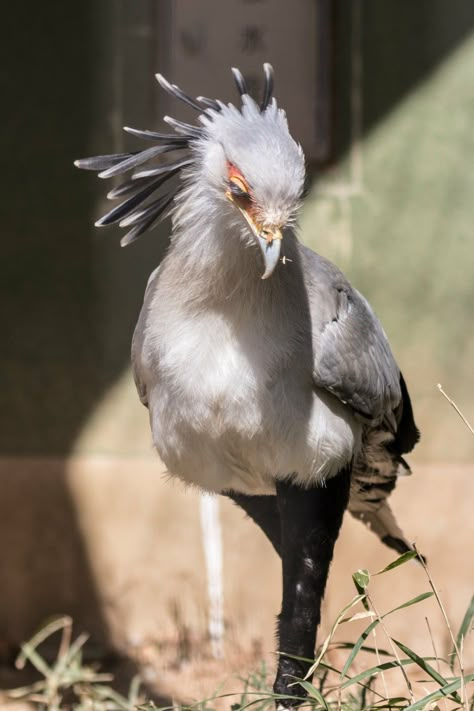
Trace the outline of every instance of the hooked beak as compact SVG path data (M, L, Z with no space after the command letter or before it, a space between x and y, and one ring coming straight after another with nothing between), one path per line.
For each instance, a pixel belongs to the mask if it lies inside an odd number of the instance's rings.
M281 242L283 237L280 228L276 227L272 227L271 229L267 228L263 229L260 234L256 234L257 240L263 254L265 269L264 273L261 278L266 279L271 276L279 260L281 247Z
M262 253L264 261L264 272L261 278L266 279L271 276L280 258L281 243L283 236L279 226L261 226L256 224L248 212L234 201L230 194L226 193L227 197L234 203L244 217L257 241Z

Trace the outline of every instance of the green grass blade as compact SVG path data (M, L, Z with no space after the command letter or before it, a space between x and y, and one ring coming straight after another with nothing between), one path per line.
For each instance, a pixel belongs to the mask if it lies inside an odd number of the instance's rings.
M341 672L340 676L341 680L346 676L347 676L347 672L368 636L372 631L379 623L379 619L376 619L366 628L355 643L349 656Z
M449 696L460 688L463 682L460 676L456 680L429 694L413 704L405 708L405 711L417 711L426 707L430 703L435 700ZM464 683L468 683L474 680L474 674L469 674L464 677Z
M366 707L363 711L376 711L379 709L401 709L405 710L408 698L404 697L392 697L385 699L386 703L383 704L376 702L373 704Z
M86 633L81 633L73 643L69 647L61 658L59 658L54 670L55 673L58 678L62 675L67 668L73 665L77 661L79 661L78 668L80 669L82 665L82 659L77 660L76 658L80 654L82 649L89 637Z
M415 660L411 659L401 659L400 664L395 659L390 662L384 662L368 669L366 669L355 676L351 676L348 680L341 684L341 689L345 689L353 684L358 684L368 677L375 676L380 672L388 671L390 669L401 666L407 666L410 664L416 664ZM434 657L428 657L428 659L433 660L436 658ZM449 683L446 678L443 683Z
M341 673L340 670L335 667L324 660L321 660L320 665L321 668L339 674Z
M21 645L22 667L23 667L26 661L28 661L43 675L45 679L49 678L53 672L51 668L31 644L28 642Z
M318 666L326 652L337 628L348 611L358 603L365 599L365 594L361 594L356 596L341 610L332 626L329 634L326 638L316 659L308 671L306 676L308 677L312 675Z
M364 594L366 589L369 584L370 580L370 576L369 572L365 569L359 569L358 571L354 572L352 576L357 589L359 594Z
M386 656L393 657L393 653L387 650L383 649L378 649L365 645L361 646L361 650L373 654L377 654L381 656ZM331 649L339 650L340 649L353 649L353 642L335 642L331 647Z
M370 574L366 569L361 569L353 573L352 578L358 593L358 594L363 596L361 601L366 611L369 611L369 607L368 602L365 596L366 589L369 584L370 580Z
M72 624L71 618L67 616L63 616L54 619L42 628L21 647L22 650L15 663L16 668L21 669L24 667L26 660L25 651L27 648L30 655L32 650L35 650L43 641L57 632Z
M433 679L442 686L446 686L449 682L423 658L421 657L407 646L393 638L392 641L411 659ZM454 693L452 698L459 704L461 701L458 695Z
M458 649L460 648L462 643L462 639L466 637L471 627L472 622L474 618L474 593L467 609L457 636L456 638L456 642ZM454 667L456 656L456 651L454 645L451 652L451 658L450 667L454 672Z
M432 592L427 592L421 594L398 606L394 608L388 612L383 614L382 619L396 611L403 609L418 603L429 598L435 594Z
M30 685L16 688L12 689L8 689L7 694L8 698L13 699L20 699L26 696L30 697L34 695L38 696L46 690L47 682L43 679L39 681Z
M448 682L441 674L430 665L429 665L425 659L421 657L416 653L404 644L392 637L392 640L399 648L402 651L411 659L421 668L433 679L441 685L446 685Z
M304 688L308 694L310 698L317 700L326 711L329 711L329 707L326 701L318 689L311 683L307 681L303 680L299 680L298 684Z
M419 556L416 551L407 551L395 560L386 566L372 575L380 575L384 573L394 569Z
M341 690L347 688L352 685L358 683L368 677L375 676L379 673L400 666L397 660L386 662L372 667L359 673L355 676L351 677L340 686ZM404 666L416 663L411 659L400 660L400 664Z
M366 611L356 613L353 615L346 617L341 620L341 624L360 620L375 617L375 612L374 612L370 610L364 610Z

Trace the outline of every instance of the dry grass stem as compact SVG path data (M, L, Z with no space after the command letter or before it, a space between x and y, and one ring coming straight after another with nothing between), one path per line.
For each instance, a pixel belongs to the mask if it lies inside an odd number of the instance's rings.
M437 670L439 675L441 672L441 668L440 661L437 650L435 642L430 623L428 617L425 617L425 620L430 638ZM444 704L445 711L447 711L447 701L448 700L444 699Z
M413 547L416 552L428 578L428 581L437 601L439 607L442 613L451 641L452 641L459 667L461 682L461 700L466 711L469 711L469 705L466 693L462 655L460 651L448 617L445 609L433 580L425 562L418 551L415 543L413 543Z
M372 630L372 634L374 642L375 655L377 660L377 664L380 666L382 662L380 656L378 647L376 633L376 629ZM384 672L382 671L380 674L385 695L385 698L389 698L388 689Z
M404 669L397 651L395 646L387 630L382 617L378 612L374 604L366 589L367 600L372 608L382 628L387 639L393 654L397 662L405 681L412 703L414 702L414 695L411 683Z
M463 421L473 435L474 435L474 429L453 400L451 399L443 389L441 384L438 383L437 387L441 393L446 399L454 409Z

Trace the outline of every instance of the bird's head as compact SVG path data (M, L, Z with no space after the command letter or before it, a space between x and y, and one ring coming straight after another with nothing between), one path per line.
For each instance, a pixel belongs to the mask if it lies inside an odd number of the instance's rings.
M76 161L78 167L100 171L99 176L105 178L132 171L131 179L114 188L107 196L112 199L123 197L128 198L95 224L101 226L118 222L120 226L132 228L120 242L124 246L158 223L162 215L171 213L173 198L180 193L179 185L164 195L156 192L173 176L183 171L188 184L199 182L199 194L210 208L216 208L243 227L239 232L259 245L264 259L263 279L269 277L278 263L285 227L291 224L300 205L305 175L304 155L301 148L290 135L285 114L273 97L273 70L269 64L264 64L265 80L263 98L260 105L250 96L243 75L236 69L231 70L241 97L241 108L202 96L194 100L158 73L157 80L168 93L190 105L199 112L199 126L184 124L167 116L163 119L174 129L175 134L162 134L150 131L140 131L126 127L126 131L140 138L157 142L156 146L134 153L102 156ZM144 170L135 168L158 157L161 162ZM164 163L161 156L176 151L180 158ZM193 199L187 199L178 212L188 209Z
M202 175L215 199L225 199L261 248L265 263L263 278L270 276L278 261L285 227L293 220L299 206L304 183L305 169L302 149L290 135L285 114L277 105L275 99L268 98L263 106L256 103L250 96L240 73L234 69L234 76L242 94L242 105L240 110L232 105L221 105L218 112L210 108L200 118L205 131L200 148L202 164ZM271 67L265 65L267 83L271 81Z

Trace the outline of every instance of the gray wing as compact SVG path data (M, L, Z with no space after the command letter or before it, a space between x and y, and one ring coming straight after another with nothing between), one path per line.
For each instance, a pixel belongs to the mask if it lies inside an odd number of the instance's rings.
M313 332L313 381L316 386L327 390L352 409L364 420L375 426L384 422L393 433L397 428L398 411L401 401L400 372L392 354L384 331L373 311L362 295L352 288L341 272L332 263L307 249L302 248L303 266L307 288Z
M147 285L144 297L144 301L136 327L132 338L131 357L132 372L139 397L142 403L148 407L148 396L145 383L144 370L144 365L142 361L143 347L149 304L154 290L160 267L157 267L150 276Z
M313 332L313 380L315 385L331 392L369 425L363 433L362 446L354 460L348 509L354 517L366 524L385 544L401 553L412 550L412 546L399 526L387 500L400 474L409 474L411 470L401 455L410 451L419 439L419 432L415 424L409 395L405 382L393 357L385 334L377 318L366 300L352 288L340 271L328 261L303 248L302 259Z

